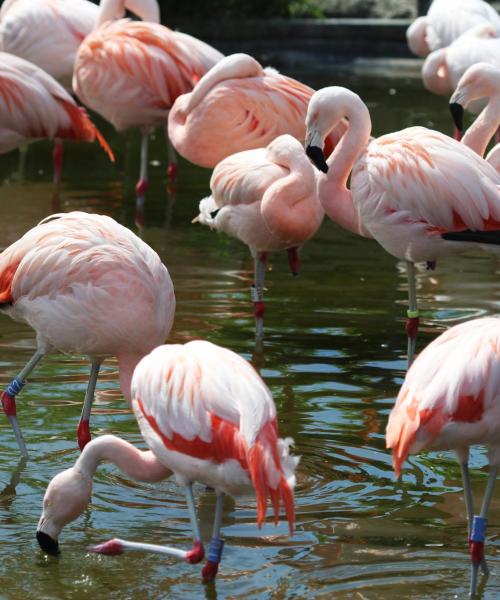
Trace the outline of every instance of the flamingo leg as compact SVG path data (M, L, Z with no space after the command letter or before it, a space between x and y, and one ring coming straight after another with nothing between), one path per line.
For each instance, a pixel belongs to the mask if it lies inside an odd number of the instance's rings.
M406 330L408 338L407 352L408 369L411 365L415 355L416 339L419 323L419 314L417 304L415 270L414 263L410 261L406 261L407 268L408 290L408 305Z
M17 421L15 396L19 393L26 383L26 378L33 370L45 354L37 350L25 366L11 382L1 396L1 400L4 411L12 426L22 457L27 458L28 454L25 442L21 430Z
M491 466L488 481L479 516L475 515L472 522L470 548L472 564L472 568L470 588L470 597L474 596L476 591L479 566L483 568L484 575L489 576L489 571L484 556L484 552L485 534L487 522L487 516L497 477L497 466Z
M287 250L288 256L289 266L292 274L295 278L299 275L300 263L300 258L297 246Z
M193 534L193 546L191 550L187 551L182 550L168 546L123 540L119 538L114 538L106 542L86 548L92 552L110 555L117 555L122 553L126 550L136 550L170 555L185 560L191 564L195 564L203 560L204 554L204 550L200 534L192 490L192 484L188 483L185 487L186 498Z
M18 182L24 182L25 178L26 166L26 159L28 148L28 144L24 144L19 147L19 160L17 178Z
M52 154L53 162L53 182L55 186L59 186L61 182L62 166L63 162L64 148L62 139L55 137L53 150Z
M255 270L255 282L251 289L252 302L254 302L256 331L255 335L257 340L261 340L263 336L263 318L265 310L264 299L264 286L266 270L267 253L263 252L264 253L257 253L254 260Z
M140 176L136 186L136 205L137 209L142 211L144 204L144 200L148 187L148 162L149 140L149 130L142 130L141 149Z
M168 183L167 187L169 193L175 193L175 184L177 176L177 158L175 150L168 135L168 128L165 128L166 137L167 153L168 166L167 167L167 177Z
M78 445L81 451L83 451L84 447L91 439L90 429L89 425L91 409L94 397L97 379L101 363L99 362L92 362L91 367L91 371L85 396L81 415L77 430Z
M220 532L222 521L222 516L224 497L224 493L217 490L216 492L217 496L213 531L211 540L207 555L207 562L202 570L202 577L205 582L212 581L216 576L218 571L218 567L221 559L224 545L224 540L220 538Z

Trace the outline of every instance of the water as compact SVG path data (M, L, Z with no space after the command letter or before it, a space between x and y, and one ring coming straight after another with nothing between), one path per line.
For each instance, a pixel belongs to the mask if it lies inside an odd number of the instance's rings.
M151 145L151 185L140 235L161 255L174 281L178 306L171 342L202 337L235 350L253 362L271 388L278 408L281 435L294 437L301 460L298 471L296 535L290 540L284 523L256 528L253 500L225 501L223 530L227 546L216 585L202 586L199 568L154 555L133 553L114 558L88 554L85 546L114 537L187 547L191 535L183 492L172 479L157 486L132 482L107 463L97 470L91 507L61 534L61 558L47 558L39 550L34 536L46 484L57 472L73 464L78 455L75 432L90 366L83 357L50 356L35 371L19 400L19 416L32 458L19 472L15 439L6 421L0 419L0 575L5 599L246 598L432 599L465 597L468 588L469 564L460 473L452 453L432 453L411 458L399 482L394 481L390 456L383 446L386 420L404 375L406 343L403 320L406 306L405 267L371 241L353 237L328 221L302 251L302 276L294 280L288 272L286 254L271 256L272 271L267 276L266 338L263 353L254 349L252 308L248 299L253 263L243 244L191 223L199 200L207 193L210 172L181 162L176 199L166 195L164 137L159 133ZM136 232L133 188L138 167L139 135L135 131L119 137L105 123L99 122L118 158L112 166L97 147L67 143L61 197L52 198L50 144L42 142L29 147L24 184L16 181L18 153L1 156L0 166L0 229L3 248L52 211L84 210L107 213ZM418 272L418 298L424 316L419 349L450 325L471 317L497 313L500 294L498 258L478 253L441 262L435 272ZM371 81L341 78L368 101L377 134L418 123L450 131L445 101L422 92L420 82L401 79ZM110 359L101 373L91 423L93 434L113 433L143 447L135 421L119 393L116 363ZM29 328L2 317L0 335L0 384L5 385L33 353L36 339ZM481 597L495 599L500 592L499 561L500 502L497 495L491 505L487 554L493 572ZM213 492L195 488L203 537L209 539L215 498ZM479 504L487 473L485 451L478 448L472 452L474 500Z

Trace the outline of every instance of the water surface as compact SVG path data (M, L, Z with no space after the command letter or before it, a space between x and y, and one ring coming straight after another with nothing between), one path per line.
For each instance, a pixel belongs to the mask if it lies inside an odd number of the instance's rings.
M62 555L57 559L45 557L33 538L46 485L57 472L73 464L78 455L75 432L90 366L82 356L49 356L34 373L19 400L19 416L32 458L19 472L15 439L6 421L0 420L0 596L9 599L246 598L432 599L464 597L468 588L469 564L460 472L451 452L431 453L411 458L398 482L394 480L389 453L384 448L384 426L405 372L406 279L404 266L373 242L355 237L326 221L316 237L303 248L301 276L296 280L288 273L286 254L272 256L267 281L266 337L263 351L255 350L249 289L253 267L249 252L241 243L190 223L200 198L207 194L210 172L181 161L176 197L166 192L164 135L159 131L152 143L150 188L141 228L135 222L134 189L139 157L139 132L117 136L106 123L98 122L118 156L113 166L95 146L67 144L62 189L55 198L51 181L51 144L42 142L28 148L24 182L18 181L18 153L3 155L0 161L0 244L3 248L52 211L83 210L108 214L141 235L160 255L171 272L178 304L171 342L203 337L232 349L252 361L271 389L278 408L281 435L295 438L295 453L301 455L297 489L297 531L290 540L285 522L256 529L253 499L226 500L223 527L226 549L216 585L202 586L200 568L157 556L134 553L113 558L88 554L86 545L114 537L187 546L191 536L183 492L172 479L157 486L133 482L108 464L98 468L91 507L61 535ZM418 298L424 317L419 349L450 325L471 317L497 313L500 294L498 258L478 253L441 262L435 272L418 271ZM358 91L370 106L376 135L416 123L450 131L445 101L423 92L419 81L394 78L371 81L326 75L323 81L309 84L342 83ZM91 423L93 434L113 433L143 448L136 424L119 391L116 362L108 360L100 376ZM28 359L36 346L33 331L2 316L0 332L0 383L4 386ZM497 494L491 505L487 554L493 571L482 598L493 599L500 594L499 560L500 502ZM209 539L215 502L214 494L198 485L196 492L203 537ZM479 448L472 451L474 497L478 505L487 474L485 451Z

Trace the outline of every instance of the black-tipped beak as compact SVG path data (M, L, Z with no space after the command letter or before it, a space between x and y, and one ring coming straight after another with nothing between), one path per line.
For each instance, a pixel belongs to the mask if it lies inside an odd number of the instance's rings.
M322 149L317 146L308 145L306 148L306 154L310 159L313 164L321 171L324 173L328 173L328 166L325 160L324 154Z
M59 546L58 542L52 538L47 534L41 531L36 531L36 537L40 547L43 551L50 555L56 556L60 553Z
M449 104L449 107L455 126L460 133L463 129L463 120L464 110L463 106L458 103L454 102Z

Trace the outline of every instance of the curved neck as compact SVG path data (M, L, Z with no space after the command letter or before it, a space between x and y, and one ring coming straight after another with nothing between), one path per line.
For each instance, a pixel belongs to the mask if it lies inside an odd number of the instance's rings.
M100 462L105 461L113 463L125 474L134 480L154 483L163 480L171 475L172 471L163 465L151 451L142 451L128 442L112 435L104 435L96 438L87 444L75 464L74 469L83 473L90 479L92 479Z
M101 0L99 15L95 27L96 29L106 22L115 20L123 17L127 8L138 17L144 21L159 23L160 19L159 7L156 0Z
M491 139L495 134L500 124L500 97L491 97L487 105L466 132L462 139L462 142L476 152L479 156L483 157L487 146Z
M448 95L453 91L446 60L446 47L433 52L426 58L422 67L422 77L424 85L429 91L439 95Z
M349 120L348 129L333 152L327 160L329 169L327 174L319 177L318 186L319 196L326 214L334 221L343 227L357 234L369 237L368 233L364 230L359 220L358 212L353 204L351 191L347 187L347 181L355 162L366 147L370 139L371 127L371 120L367 107L363 104L359 104L351 110L346 111L345 117Z
M129 355L122 355L118 356L120 388L126 400L130 403L131 399L131 382L134 370L138 363L143 358L143 354L139 355L131 354Z

